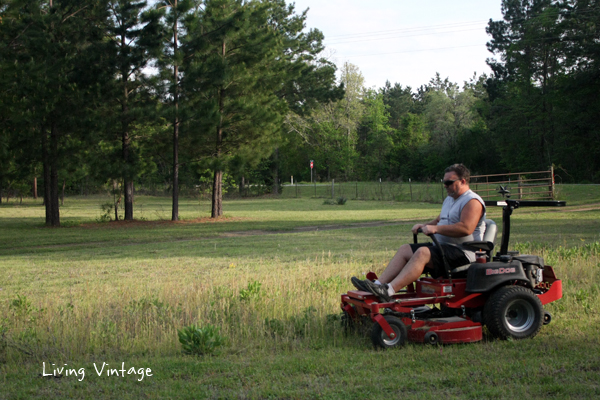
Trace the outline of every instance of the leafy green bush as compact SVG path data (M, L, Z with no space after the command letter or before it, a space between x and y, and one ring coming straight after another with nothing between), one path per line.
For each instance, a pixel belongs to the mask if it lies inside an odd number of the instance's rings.
M248 285L247 289L244 289L240 290L240 300L245 301L247 301L253 299L259 298L261 294L261 283L257 281L253 281L248 284Z
M305 335L308 328L310 328L311 323L314 323L315 321L317 310L314 306L309 306L303 310L302 315L293 316L290 318L296 337L301 337Z
M217 348L226 345L226 340L220 333L219 328L211 325L207 325L203 327L199 327L195 325L191 325L178 331L179 340L183 347L184 353L188 354L197 355L212 354Z
M323 205L345 205L345 204L347 200L345 197L340 197L336 199L338 200L328 199L324 200Z
M280 337L284 335L285 333L285 326L283 322L281 320L273 318L274 319L266 318L265 321L265 332L269 335L273 337L280 336Z
M25 295L21 296L22 295L17 294L17 298L12 300L9 307L13 312L17 316L27 316L31 314L32 310L32 306L30 302Z
M97 223L108 222L112 221L111 214L113 213L115 205L111 202L106 202L108 203L101 204L101 206L100 207L103 213L100 217L96 218Z

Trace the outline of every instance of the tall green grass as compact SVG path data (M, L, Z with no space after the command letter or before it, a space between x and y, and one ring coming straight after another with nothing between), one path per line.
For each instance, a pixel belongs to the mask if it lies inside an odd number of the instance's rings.
M292 349L299 347L336 347L345 341L339 320L339 295L349 289L350 276L363 276L369 269L380 273L394 252L398 227L364 229L239 238L234 240L218 239L208 242L162 243L101 248L91 252L84 249L72 249L4 258L1 264L5 278L0 296L1 329L6 343L2 357L7 362L16 363L29 358L78 359L90 354L133 355L137 354L174 355L181 351L177 339L177 330L192 324L217 326L230 343L229 351L250 351L269 348ZM532 242L516 243L514 247L522 252L542 255L564 281L565 299L549 306L560 326L579 319L584 315L593 323L600 322L597 312L600 307L599 293L600 245L597 241L569 248Z
M381 272L400 244L411 241L410 227L416 221L434 217L440 205L350 201L344 206L327 206L317 199L240 201L225 203L227 218L218 223L195 221L205 204L192 199L183 200L184 223L175 224L151 219L139 224L89 224L99 212L98 199L66 199L66 220L87 222L58 229L42 228L43 210L39 204L26 206L3 205L0 210L2 244L0 248L0 380L11 394L0 398L58 397L115 398L113 381L91 380L78 386L76 381L49 382L37 377L42 362L78 364L109 360L147 363L157 370L157 380L123 384L131 398L148 397L233 398L364 398L386 398L400 389L407 398L446 396L478 398L528 397L594 397L600 376L598 327L600 323L600 235L598 210L519 209L514 212L511 249L543 256L563 281L564 298L546 306L554 318L533 341L497 342L488 338L474 346L449 346L434 348L412 345L385 355L371 351L370 339L362 332L346 335L339 321L340 294L351 288L350 276L362 276L369 270ZM228 345L215 350L217 357L183 357L177 331L188 325L217 326ZM139 197L148 216L167 207L168 199ZM338 230L293 231L295 227L322 227L330 225L347 226ZM397 221L391 225L351 228L352 223ZM598 202L593 198L577 207L585 208ZM499 223L500 209L488 211ZM272 234L247 235L258 229ZM380 379L381 385L366 384Z

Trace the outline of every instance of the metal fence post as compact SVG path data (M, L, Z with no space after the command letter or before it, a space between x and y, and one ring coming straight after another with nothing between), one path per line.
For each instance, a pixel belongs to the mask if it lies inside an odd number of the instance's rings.
M334 186L335 180L333 179L332 178L331 194L332 197L331 198L333 199L335 195L334 193L335 191Z
M409 178L409 182L410 194L410 202L413 202L413 198L412 185L411 178Z
M444 200L444 190L443 179L440 180L442 184L441 187L441 199L443 203Z

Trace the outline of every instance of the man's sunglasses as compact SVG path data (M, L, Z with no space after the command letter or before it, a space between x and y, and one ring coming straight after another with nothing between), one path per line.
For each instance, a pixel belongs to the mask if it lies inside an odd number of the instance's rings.
M444 186L449 186L453 184L455 182L459 180L460 179L455 179L457 180L447 180L443 181Z

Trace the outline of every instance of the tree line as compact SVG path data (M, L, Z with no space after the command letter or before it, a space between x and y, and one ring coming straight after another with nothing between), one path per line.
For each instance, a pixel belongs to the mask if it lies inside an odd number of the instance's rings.
M503 0L502 5L503 20L490 20L486 29L491 38L487 45L490 55L488 61L492 74L476 76L460 85L436 75L426 84L415 89L387 82L381 89L365 88L362 76L356 66L345 64L341 70L341 80L345 83L346 95L341 102L320 105L309 117L288 116L286 122L291 133L287 138L288 154L287 174L309 179L307 159L314 159L318 176L323 179L384 180L438 178L446 165L461 161L480 174L545 171L553 164L561 182L600 182L600 96L600 5L596 0Z
M321 57L323 34L317 30L305 31L306 12L298 14L282 0L165 0L149 5L144 1L120 0L93 0L84 2L72 0L13 0L0 3L1 67L0 123L2 128L0 185L4 188L22 186L39 175L42 181L47 225L59 226L59 185L89 177L94 182L117 182L123 189L124 219L133 219L133 183L144 176L152 176L168 185L173 198L172 220L178 220L178 202L182 173L186 184L210 174L212 181L212 217L222 215L223 173L233 167L241 171L254 167L263 158L269 156L282 134L282 119L289 113L303 114L317 103L339 100L344 90L335 83L335 66Z
M172 219L177 221L179 190L210 186L212 217L221 216L223 191L259 182L277 194L282 180L310 180L309 160L314 160L314 180L388 180L437 178L448 164L462 161L478 174L545 170L553 164L564 182L600 182L600 167L598 76L600 6L594 0L503 0L503 20L488 22L491 75L476 76L460 85L438 75L417 89L387 82L382 88L366 88L359 68L347 62L339 68L322 56L323 33L305 29L306 11L299 13L283 0L162 0L150 5L143 1L5 0L0 5L0 190L28 193L35 177L42 183L47 225L59 225L59 187L114 185L123 195L124 219L133 219L133 185L155 185L166 189L173 198Z

